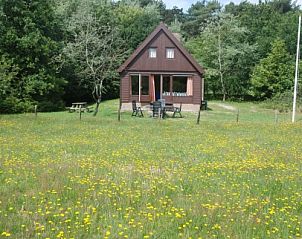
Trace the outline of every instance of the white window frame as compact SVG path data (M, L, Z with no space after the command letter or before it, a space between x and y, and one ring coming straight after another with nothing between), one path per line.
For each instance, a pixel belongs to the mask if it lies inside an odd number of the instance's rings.
M166 48L166 58L169 59L174 59L175 57L175 48L173 48L169 47L171 48Z
M157 48L154 47L150 47L149 50L149 58L157 58Z

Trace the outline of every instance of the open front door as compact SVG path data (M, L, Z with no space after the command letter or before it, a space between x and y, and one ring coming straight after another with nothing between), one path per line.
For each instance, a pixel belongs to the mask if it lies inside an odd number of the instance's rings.
M150 78L150 87L151 101L156 101L162 99L166 99L169 101L167 102L172 102L172 92L171 94L172 88L172 80L170 75L164 75L158 74L156 75L151 75Z
M155 80L155 99L156 101L162 98L161 95L162 95L161 88L161 75L156 75L154 76Z

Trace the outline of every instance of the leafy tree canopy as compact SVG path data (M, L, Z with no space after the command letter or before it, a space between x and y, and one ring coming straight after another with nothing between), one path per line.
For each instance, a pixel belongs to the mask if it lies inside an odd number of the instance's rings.
M251 79L252 86L250 91L251 95L259 99L263 99L270 98L274 96L279 93L283 93L288 90L292 88L293 84L294 72L294 59L289 54L286 49L285 42L279 39L273 42L272 45L271 51L266 58L262 59L258 65L255 68L252 74Z
M14 97L22 102L27 101L29 106L36 101L48 100L49 95L61 94L62 87L65 82L57 73L57 67L53 59L60 50L60 45L58 42L61 36L60 28L57 24L51 1L41 0L31 0L33 1L19 0L14 1L6 0L0 2L1 11L0 20L0 48L2 52L6 57L1 60L10 59L10 63L5 63L4 66L10 66L14 75L9 79L11 88L9 97ZM59 97L52 103L57 104L61 101Z

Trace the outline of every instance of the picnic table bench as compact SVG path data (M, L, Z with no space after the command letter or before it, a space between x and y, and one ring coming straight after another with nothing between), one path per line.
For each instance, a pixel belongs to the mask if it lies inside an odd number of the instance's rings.
M180 114L179 115L182 119L181 108L182 110L182 105L181 103L179 107L174 106L172 103L166 103L164 107L163 108L163 114L166 115L168 111L169 112L173 112L173 116L171 117L175 118L176 114Z
M91 108L87 106L87 102L76 102L71 104L73 105L70 107L68 107L68 109L70 113L75 112L81 112L79 111L84 112L91 112Z
M153 114L153 117L159 116L160 117L164 117L168 115L167 112L172 112L173 114L173 116L171 117L175 118L176 114L180 114L178 115L182 118L181 112L182 106L182 104L181 103L179 107L174 106L174 104L172 103L166 103L163 101L159 101L151 103L152 110Z

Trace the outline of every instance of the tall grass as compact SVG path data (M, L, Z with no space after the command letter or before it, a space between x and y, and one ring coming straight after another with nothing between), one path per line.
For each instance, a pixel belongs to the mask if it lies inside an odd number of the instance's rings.
M40 113L37 118L30 114L0 116L0 238L103 238L285 238L301 238L302 204L302 150L301 139L302 127L301 123L289 124L290 115L279 115L279 124L275 123L275 113L249 103L230 104L236 109L240 109L240 121L236 123L236 111L224 109L220 102L210 102L210 111L202 113L201 124L196 126L196 114L184 113L185 118L160 120L149 118L132 118L129 113L123 113L121 122L117 121L117 101L109 101L104 104L100 114L96 118L89 114L84 114L81 122L77 113Z

